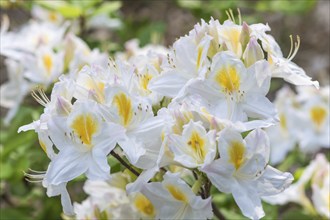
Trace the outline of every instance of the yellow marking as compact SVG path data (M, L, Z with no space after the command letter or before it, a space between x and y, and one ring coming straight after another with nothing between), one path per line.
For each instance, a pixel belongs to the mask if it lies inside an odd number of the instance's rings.
M50 55L46 54L47 55L44 55L42 59L43 59L43 63L46 69L48 74L50 74L50 72L52 68L53 64L52 57Z
M230 28L227 32L227 37L231 44L233 48L232 48L235 53L238 54L240 47L241 43L240 45L240 37L241 31L239 29L235 28Z
M136 197L134 203L137 209L144 214L148 216L153 217L155 214L155 210L153 205L148 198L146 198L143 194L139 193Z
M147 73L144 75L143 74L141 78L140 79L140 85L144 90L149 91L148 88L149 81L153 78L153 76Z
M92 139L93 134L97 133L98 127L97 120L93 119L93 116L89 114L85 114L87 115L81 115L77 116L71 125L71 127L81 140L83 144L90 145L91 145Z
M183 126L189 122L194 117L192 113L188 111L185 111L180 113L175 117L176 121L175 125L173 125L172 129L173 133L180 135L182 132Z
M56 22L58 20L57 15L55 12L50 12L48 16L49 20L53 22Z
M215 77L216 82L223 88L224 88L225 92L227 92L231 93L235 91L238 91L240 87L240 78L235 68L236 67L226 67L228 68L223 68L219 70Z
M234 165L236 170L238 170L244 161L245 148L242 142L234 141L230 144L232 145L229 148L229 154L230 162Z
M310 116L312 120L312 122L318 127L316 128L321 128L325 120L327 115L327 111L324 107L320 106L316 106L312 108L311 108L310 112Z
M187 202L187 198L186 197L176 186L172 185L167 185L166 187L171 194L175 199L180 201Z
M280 114L280 126L283 130L287 130L287 122L286 118L284 114Z
M118 93L120 94L115 95L113 99L113 101L116 106L120 117L121 117L122 123L125 127L129 124L132 119L133 114L131 101L129 97L127 97L127 95L123 93Z
M203 163L206 154L205 149L205 142L203 138L201 137L197 131L193 131L191 134L189 141L186 143L190 146L194 153L194 155L198 161L199 162Z
M46 145L44 142L39 139L39 143L44 152L47 154L47 150Z
M201 58L203 50L203 48L202 47L198 47L197 62L197 68L198 70L201 64Z

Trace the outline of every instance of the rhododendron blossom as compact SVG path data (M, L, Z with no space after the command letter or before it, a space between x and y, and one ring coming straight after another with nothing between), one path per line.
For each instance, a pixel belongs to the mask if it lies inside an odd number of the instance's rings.
M268 165L270 156L272 163L279 163L292 148L299 135L302 150L313 152L328 141L325 133L329 131L329 99L309 99L309 94L300 94L301 112L308 112L308 117L292 114L296 97L287 90L278 95L274 105L267 97L273 77L281 78L295 85L318 86L318 82L313 81L292 60L297 52L300 41L292 45L288 58L284 58L279 46L269 33L269 25L236 23L232 16L222 24L213 18L208 23L203 20L186 35L176 40L169 49L152 44L140 49L134 40L126 44L127 53L120 53L109 59L97 50L92 50L79 38L73 34L52 28L62 19L53 16L54 24L42 25L43 31L30 32L38 22L20 31L28 33L29 44L24 49L30 53L19 52L8 45L4 45L4 56L16 55L28 57L34 65L26 66L22 60L19 78L23 80L28 79L23 90L19 92L20 102L31 84L40 84L45 88L55 83L49 99L41 87L32 94L45 108L39 120L21 127L19 131L34 130L38 135L41 146L50 159L48 169L39 176L29 175L43 181L49 196L61 195L63 210L66 215L82 219L106 218L171 219L210 219L216 214L211 189L212 185L222 193L230 193L244 216L253 219L261 219L264 215L261 199L278 194L290 186L294 176L287 172L282 172ZM65 185L82 174L88 178L84 189L90 196L80 204L75 202L73 207ZM313 185L313 202L320 205L319 212L325 213L322 192L328 190L320 176ZM290 127L296 117L302 117L299 123L312 129L293 132ZM117 160L127 169L122 173L113 173L110 163L112 159ZM14 34L2 28L1 33L4 37L0 45L6 44L8 35ZM15 104L10 102L10 96L1 105L15 108ZM0 91L13 87L11 83L3 86ZM275 147L282 147L284 152L279 152ZM10 66L16 68L16 62Z

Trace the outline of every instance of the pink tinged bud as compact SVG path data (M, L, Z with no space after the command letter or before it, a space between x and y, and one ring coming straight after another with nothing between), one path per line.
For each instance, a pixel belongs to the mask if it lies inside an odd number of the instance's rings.
M244 50L250 39L250 29L247 23L245 22L243 22L242 27L242 28L240 36L240 42L242 46L243 51Z
M56 111L59 115L66 116L71 112L72 105L69 101L65 99L60 96L57 97L56 107Z
M264 59L264 53L261 47L255 38L251 38L247 46L243 55L244 62L246 66L247 67L251 66L251 65L260 60Z

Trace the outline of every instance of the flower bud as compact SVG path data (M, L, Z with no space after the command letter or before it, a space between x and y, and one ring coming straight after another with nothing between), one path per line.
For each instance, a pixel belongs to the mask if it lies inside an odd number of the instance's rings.
M240 39L239 39L242 46L242 47L243 52L250 39L250 32L249 27L247 23L243 22L242 27L241 33L240 35Z
M247 68L259 60L260 60L264 59L264 54L262 49L255 38L251 38L247 46L243 55L244 62Z

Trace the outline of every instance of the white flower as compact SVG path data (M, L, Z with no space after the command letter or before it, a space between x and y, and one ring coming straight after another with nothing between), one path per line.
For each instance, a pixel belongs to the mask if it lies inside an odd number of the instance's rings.
M300 45L300 39L298 35L297 42L293 43L292 35L290 36L291 42L291 49L289 54L287 58L284 58L279 46L272 36L264 33L259 39L262 41L262 45L264 50L268 53L268 60L272 67L272 77L282 78L286 81L295 85L313 85L317 88L319 87L319 83L316 81L312 81L310 77L306 75L305 71L300 67L291 61L297 53Z
M60 26L61 23L63 23L64 19L60 14L55 11L51 11L39 6L34 4L32 7L31 13L34 18L42 22L47 22L55 25Z
M282 89L278 91L276 96L275 103L279 113L280 122L273 126L269 127L265 130L269 136L271 148L270 160L272 164L277 164L282 161L283 161L285 157L289 151L293 150L296 145L298 140L297 136L299 133L295 127L297 120L295 115L297 110L294 106L298 104L294 92L287 87L283 87Z
M207 133L205 129L201 123L191 121L183 127L182 135L178 135L174 134L169 136L169 147L174 155L174 160L179 163L186 167L193 168L205 165L213 161L216 153L215 131L210 131Z
M23 56L26 60L22 61L26 69L24 76L33 82L37 84L45 85L47 87L52 83L54 83L63 72L63 62L64 54L60 52L56 54L51 48L47 47L41 47L36 51L35 56L26 55L28 56Z
M55 117L48 121L48 133L55 146L59 149L59 153L54 157L47 170L46 177L51 184L58 184L69 181L82 174L85 173L89 179L102 180L110 178L110 168L107 161L107 156L115 146L117 142L123 135L123 129L117 125L105 122L99 112L97 103L90 101L84 102L76 101L72 107L72 110L68 116L68 117L59 116Z
M211 182L222 192L227 193L232 193L235 200L244 215L252 219L258 219L264 216L260 197L263 196L276 194L282 191L289 186L293 179L291 173L283 173L267 165L269 156L269 141L267 135L261 130L254 130L243 140L241 134L231 129L225 129L219 133L218 145L220 157L209 165L201 169L206 173Z
M330 195L329 188L329 178L330 172L329 167L329 163L323 154L318 154L314 160L305 168L298 181L290 186L284 191L278 195L263 197L263 200L270 204L276 205L277 204L282 205L287 203L292 202L302 205L306 210L314 215L316 210L320 215L327 217L330 215L329 202ZM306 194L306 188L311 180L312 194L312 204L310 200Z
M207 70L208 59L207 58L207 53L210 43L211 37L207 35L202 39L197 45L193 38L186 36L187 37L182 37L174 43L172 53L168 57L168 63L172 66L163 71L161 75L152 79L149 83L149 89L162 95L170 97L175 97L184 87L188 81L194 78L200 77L204 76Z
M188 185L184 181L179 178L180 173L174 174L167 172L164 176L163 182L154 182L146 184L143 189L142 192L151 202L156 209L156 219L207 219L212 218L213 214L211 204L211 198L203 200L200 196L196 196Z
M330 147L330 139L329 135L330 129L330 111L329 102L326 102L319 97L315 96L308 100L308 101L302 105L301 110L297 114L297 119L300 120L296 122L300 125L297 129L301 132L299 132L299 146L303 152L317 152L321 147L328 148Z
M18 109L24 98L31 88L32 87L31 83L24 79L24 68L20 63L10 59L6 59L5 62L7 69L8 77L8 81L0 85L0 106L10 109L4 119L4 123L8 125L17 112Z
M110 182L102 181L93 181L87 180L84 186L84 191L90 196L80 204L74 202L74 210L76 214L76 219L131 219L136 218L136 214L134 209L132 205L130 204L130 200L127 196L125 190L114 186Z
M213 57L210 73L207 75L205 80L200 79L192 81L183 94L178 100L184 99L187 96L191 95L200 96L207 111L216 116L223 119L228 119L234 122L239 121L245 122L249 118L267 119L276 120L276 111L272 103L265 97L268 92L270 84L270 78L267 73L269 69L267 62L263 61L259 61L247 69L245 67L241 60L237 59L235 55L230 52L220 52ZM267 77L260 78L260 74L265 74Z

